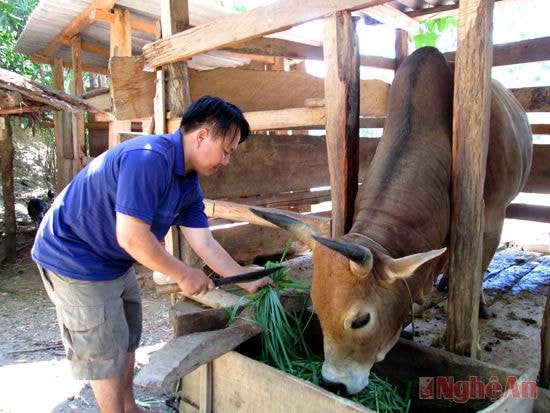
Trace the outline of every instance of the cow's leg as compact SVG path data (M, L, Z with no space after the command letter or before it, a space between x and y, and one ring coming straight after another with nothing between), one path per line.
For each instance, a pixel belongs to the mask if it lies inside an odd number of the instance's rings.
M479 281L481 283L480 294L479 317L486 319L490 318L486 307L486 303L483 292L483 283L486 271L497 249L500 242L504 220L505 214L504 210L496 215L498 217L486 217L486 221L483 242L483 251L481 271L481 275Z

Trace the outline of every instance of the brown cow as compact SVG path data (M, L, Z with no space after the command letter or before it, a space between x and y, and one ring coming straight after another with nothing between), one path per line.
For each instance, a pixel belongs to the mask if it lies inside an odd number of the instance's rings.
M357 393L367 385L371 367L376 361L381 361L396 342L410 310L411 298L421 304L426 293L431 291L435 277L446 267L449 254L443 254L449 241L450 221L450 206L453 75L443 55L434 48L421 48L407 58L397 72L391 88L386 124L376 152L357 195L354 222L349 233L336 240L319 237L303 223L281 215L254 211L265 219L291 231L312 248L314 271L311 290L311 297L323 331L325 359L322 370L323 381L345 386L347 393ZM490 137L484 193L485 210L482 266L484 273L499 243L506 207L523 187L530 169L532 149L531 131L525 113L511 94L495 81L492 90Z

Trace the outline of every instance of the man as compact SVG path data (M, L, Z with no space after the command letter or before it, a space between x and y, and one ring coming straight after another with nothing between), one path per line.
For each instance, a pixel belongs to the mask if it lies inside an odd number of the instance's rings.
M173 134L158 136L144 136L124 142L98 157L79 173L55 200L40 226L32 252L33 259L37 263L46 289L56 308L63 340L74 378L90 381L100 409L103 413L140 412L133 395L133 375L135 352L140 340L142 319L141 299L132 265L136 261L152 270L168 275L186 294L198 294L213 290L214 284L200 269L189 267L166 251L160 242L172 225L177 225L194 251L218 274L228 276L245 271L213 238L208 226L198 174L208 176L229 163L232 154L249 135L249 126L242 113L237 107L221 99L206 96L193 103L183 117L180 129ZM271 281L268 277L258 281L241 285L250 292L254 292Z

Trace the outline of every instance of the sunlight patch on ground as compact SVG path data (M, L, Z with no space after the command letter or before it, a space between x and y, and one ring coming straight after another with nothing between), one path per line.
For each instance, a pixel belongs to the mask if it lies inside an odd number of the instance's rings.
M0 367L0 386L2 393L0 400L0 412L20 413L37 412L51 412L57 406L70 398L76 397L85 385L84 381L72 380L67 360L53 360L10 365Z
M77 409L76 405L89 405L92 410L96 400L85 400L82 391L86 385L87 381L79 381L72 378L68 362L64 359L54 359L45 361L7 365L0 367L0 387L1 391L0 402L0 413L49 413L55 411L66 411L56 409L70 400L75 400L79 399L74 408ZM141 367L149 362L149 357L151 353L160 349L165 343L161 342L156 344L140 347L136 352L136 364Z

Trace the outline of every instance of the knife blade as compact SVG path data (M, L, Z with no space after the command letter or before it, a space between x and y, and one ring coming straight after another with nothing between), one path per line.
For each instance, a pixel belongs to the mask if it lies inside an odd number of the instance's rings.
M283 266L277 266L272 268L258 270L232 276L222 278L218 278L212 279L216 287L233 284L254 281L264 277L277 271L285 267Z

